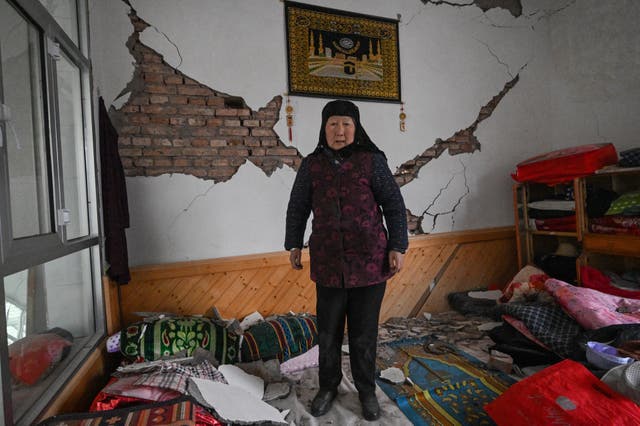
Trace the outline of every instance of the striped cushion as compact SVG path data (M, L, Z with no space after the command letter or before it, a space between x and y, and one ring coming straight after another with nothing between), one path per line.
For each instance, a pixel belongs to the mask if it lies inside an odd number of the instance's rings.
M241 358L243 362L261 360L278 359L282 362L307 351L313 346L317 344L318 337L316 317L307 315L290 315L286 316L280 316L272 320L264 321L254 325L245 331L241 349Z

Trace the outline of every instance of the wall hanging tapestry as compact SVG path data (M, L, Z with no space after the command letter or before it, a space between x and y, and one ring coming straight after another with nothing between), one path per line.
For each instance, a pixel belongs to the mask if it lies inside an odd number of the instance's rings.
M288 94L396 102L401 102L398 38L398 20L371 16L285 1L285 15L288 56Z
M378 356L377 363L381 370L390 367L400 367L408 379L404 384L392 384L383 380L378 380L378 384L391 399L395 400L401 410L414 425L489 425L494 424L482 407L504 392L515 380L500 371L489 371L484 363L454 347L438 342L437 351L432 352L424 348L432 347L428 339L403 339L388 343L386 352L390 354L388 358Z

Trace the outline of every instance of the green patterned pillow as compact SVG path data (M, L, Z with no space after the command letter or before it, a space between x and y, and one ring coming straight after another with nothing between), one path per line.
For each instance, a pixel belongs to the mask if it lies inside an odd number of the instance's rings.
M640 208L640 191L632 191L634 192L629 192L622 195L615 200L614 200L605 214L606 215L610 215L623 214L626 212L637 212Z
M222 364L234 363L238 362L240 336L230 332L223 326L214 323L211 319L202 317L166 317L147 322L138 322L131 325L121 331L121 352L127 357L147 361L151 361L185 351L187 356L191 356L197 347L203 348L215 354L216 359Z

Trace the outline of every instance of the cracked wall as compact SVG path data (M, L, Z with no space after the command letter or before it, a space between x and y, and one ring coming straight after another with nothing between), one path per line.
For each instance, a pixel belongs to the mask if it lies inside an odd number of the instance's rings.
M112 109L110 114L119 133L119 150L126 176L158 176L163 174L180 173L220 182L230 179L244 162L249 161L262 169L268 177L277 168L286 165L297 169L302 157L296 148L284 145L279 139L273 128L279 118L282 96L275 96L266 106L255 111L250 109L242 98L228 95L212 89L191 78L165 62L162 55L140 41L140 34L150 25L139 17L135 9L131 9L129 16L134 29L126 44L135 61L135 69L132 79L123 91L130 92L128 100L118 109Z
M173 155L127 156L131 168L127 179L132 225L128 232L132 265L230 256L281 250L287 201L300 157L311 152L316 145L321 111L327 99L294 97L294 144L287 146L281 101L276 95L286 92L286 52L282 3L244 0L205 3L200 0L130 0L138 15L154 27L132 31L126 11L118 16L116 2L91 2L93 59L97 86L123 127L130 126L139 133L123 135L121 149L139 149L141 154L165 147ZM609 94L606 105L571 100L565 79L569 76L586 88L587 79L604 70L611 55L592 55L584 39L584 52L572 52L573 34L582 31L583 16L603 41L612 31L607 24L624 21L609 8L594 8L595 2L536 0L516 2L420 1L354 0L348 4L351 11L394 18L401 14L400 29L403 98L408 116L406 132L398 131L399 105L357 101L366 131L385 152L404 196L413 233L441 232L511 225L513 221L510 172L518 161L551 149L608 139L628 146L639 129L628 113L638 109L619 102ZM186 104L175 104L176 114L144 113L139 107L172 98L184 102L177 91L187 86L206 90L202 94L186 95ZM154 82L146 81L143 66L163 68L162 87L175 87L176 93L153 93ZM183 149L206 149L205 161L187 173L174 163L183 157L196 161L201 155L184 156ZM266 108L272 116L259 119L260 128L272 132L267 136L251 135L252 127L243 123ZM224 118L221 105L201 105L211 96L241 112L237 117ZM632 44L621 41L610 50L620 59L615 70L624 70L624 54ZM181 114L179 107L205 107L209 116ZM339 0L309 0L313 4L340 9L346 8ZM212 120L211 134L190 135L182 132L208 128L200 119ZM248 129L248 134L220 135L222 129ZM263 162L246 145L259 143L251 148L265 148ZM574 57L585 67L593 65L592 75L574 67ZM274 148L286 150L269 157L266 150L275 139ZM607 71L621 89L628 82ZM170 135L147 131L151 123ZM224 140L225 146L211 146L212 140ZM124 41L135 48L134 60ZM136 105L139 95L148 102ZM215 167L213 160L228 160ZM227 148L228 157L216 150ZM179 146L187 138L191 146ZM141 160L161 160L156 164Z

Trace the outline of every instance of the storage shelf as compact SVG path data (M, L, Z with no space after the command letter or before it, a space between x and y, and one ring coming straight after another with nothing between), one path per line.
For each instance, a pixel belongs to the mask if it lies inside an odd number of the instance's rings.
M538 235L557 236L570 237L577 238L577 232L573 232L553 231L548 231L530 230L526 230L533 235Z
M605 234L585 233L583 236L583 248L585 251L633 257L640 257L640 237L636 236L611 234Z

